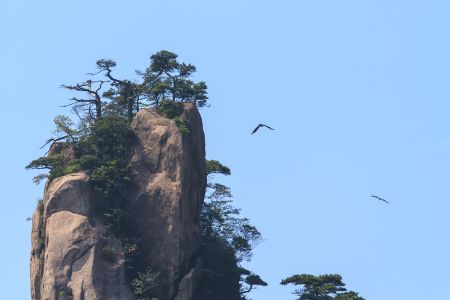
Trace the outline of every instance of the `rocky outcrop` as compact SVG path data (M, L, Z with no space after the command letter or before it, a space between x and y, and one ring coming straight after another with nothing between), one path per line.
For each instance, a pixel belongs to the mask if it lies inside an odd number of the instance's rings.
M160 300L172 299L176 296L178 284L195 266L200 244L200 212L206 185L204 137L200 115L193 104L189 103L184 105L184 109L181 115L186 122L190 132L185 134L181 133L174 121L163 117L153 110L141 110L133 121L132 126L138 138L139 143L135 148L134 154L131 160L131 165L137 187L135 196L131 204L133 214L136 218L144 252L149 265L154 267L160 271Z
M159 272L157 292L159 300L194 300L196 286L201 273L201 260L198 256L200 244L200 212L204 196L206 184L204 137L201 118L193 103L178 104L179 113L189 129L189 133L181 133L175 121L160 115L155 109L142 109L132 121L132 127L137 137L130 163L134 183L130 205L136 228L135 236L139 238L141 251L146 265ZM87 174L76 173L55 179L46 185L43 203L36 210L33 216L31 266L31 287L33 300L74 299L106 299L134 299L125 275L125 261L121 255L122 245L109 227L105 226L102 216L94 209L95 199Z
M121 251L121 243L95 212L93 195L88 177L83 173L76 173L58 178L46 185L44 201L41 207L37 208L33 216L31 267L31 283L32 299L87 299L133 299L130 287L125 279L125 263L123 258L119 255ZM114 259L105 255L106 248L110 253L115 253Z

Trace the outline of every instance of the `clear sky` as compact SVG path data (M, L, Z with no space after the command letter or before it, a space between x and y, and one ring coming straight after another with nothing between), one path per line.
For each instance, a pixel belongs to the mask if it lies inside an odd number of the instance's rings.
M251 296L255 300L294 299L293 288L278 285L281 279L297 273L340 273L349 287L369 300L400 300L450 299L450 37L450 2L434 0L329 0L253 1L239 0L217 1L88 1L84 0L46 1L3 0L0 4L0 78L2 114L0 122L2 140L1 155L2 170L0 183L2 192L0 289L3 299L29 299L30 222L24 220L31 215L44 186L32 185L33 172L23 169L30 160L44 154L39 148L52 132L54 115L68 111L61 107L71 95L58 87L86 79L85 74L95 70L95 60L109 57L118 63L117 76L136 78L133 71L146 68L151 54L163 48L177 53L181 60L198 66L196 78L208 83L211 107L202 111L207 142L207 158L220 160L232 169L232 175L222 181L232 188L236 203L260 230L266 239L256 248L253 260L248 266L268 282L269 287L257 289ZM249 134L258 122L265 122L277 130ZM382 196L392 203L387 205L372 198L371 194Z

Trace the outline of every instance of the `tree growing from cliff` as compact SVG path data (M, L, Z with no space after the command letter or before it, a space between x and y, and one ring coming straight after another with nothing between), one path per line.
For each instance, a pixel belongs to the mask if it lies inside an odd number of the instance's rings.
M85 95L82 97L73 97L69 99L70 103L64 106L70 106L76 114L82 118L90 121L101 118L104 105L104 103L102 100L101 91L106 81L102 80L93 80L89 79L85 81L74 85L62 85L63 88L74 91L82 92Z
M139 111L143 99L142 84L135 83L125 79L119 79L112 75L112 70L116 65L115 61L108 59L102 59L97 61L98 72L90 75L95 75L101 73L111 82L110 89L103 93L104 97L110 100L106 105L107 112L123 116L127 118L130 123L135 113Z
M55 136L47 140L43 147L60 142L65 144L65 148L76 150L73 156L54 154L41 157L32 161L26 168L30 169L49 170L49 174L40 174L34 177L33 181L37 183L46 178L51 179L83 169L86 164L80 164L80 145L86 145L85 141L89 140L96 123L106 117L110 122L114 118L119 118L125 120L129 123L141 107L156 106L165 115L174 120L180 131L184 134L189 132L189 128L177 111L173 107L172 102L194 102L200 107L207 106L207 86L203 81L196 83L190 79L197 68L192 65L179 62L176 54L163 49L150 57L150 63L144 72L136 71L142 81L137 83L127 79L120 79L114 74L115 62L110 59L101 59L97 61L97 72L87 74L92 77L82 82L71 85L61 85L65 89L79 93L78 95L70 98L66 107L71 107L79 121L77 126L68 116L56 116L55 121L56 129Z
M336 274L328 274L316 276L308 274L302 274L300 275L294 275L281 281L282 285L292 284L296 286L301 286L293 293L298 296L297 300L364 300L364 298L360 297L355 291L347 291L340 275Z
M103 216L105 222L122 241L123 254L127 267L126 274L137 299L152 299L157 275L145 265L139 245L139 240L133 229L134 224L129 207L129 192L133 179L129 169L130 155L134 140L134 135L130 125L133 118L140 108L151 106L156 107L161 114L174 120L181 133L189 133L189 128L182 118L179 107L173 102L193 102L200 106L206 106L207 100L206 84L202 82L195 83L190 78L196 70L195 66L178 62L176 54L163 50L151 56L150 65L145 72L138 72L141 82L120 78L114 74L115 62L109 59L97 60L97 72L88 74L90 78L80 83L61 86L77 94L65 106L70 107L78 118L78 125L66 116L58 116L54 119L56 127L55 136L47 140L43 148L49 145L50 149L44 156L32 161L26 168L30 169L49 170L49 174L40 174L34 178L35 183L46 178L52 180L63 175L83 171L89 176L95 196L97 209ZM110 260L114 260L114 254L105 247L103 253Z
M253 247L261 240L261 235L255 226L251 225L248 219L240 216L240 210L232 206L232 196L229 187L212 181L212 175L217 174L229 175L231 173L229 168L214 160L207 161L208 187L209 194L205 200L201 215L202 227L202 256L204 260L204 274L200 290L201 300L236 300L247 299L246 295L256 287L268 285L259 276L240 266L243 262L251 259Z
M174 53L164 50L162 50L151 56L151 62L149 67L143 72L138 72L143 78L143 92L147 99L153 104L158 104L162 101L167 100L184 102L188 101L195 102L197 106L202 107L207 105L207 87L205 82L201 81L197 83L189 79L196 70L196 66L189 64L181 63L177 61L178 56Z
M67 107L71 107L77 116L85 122L94 122L106 113L123 116L130 122L141 106L157 106L163 101L186 102L194 102L199 107L207 106L207 86L204 81L194 82L191 78L196 69L195 65L178 62L178 55L165 49L154 54L150 58L150 65L143 71L136 71L141 78L141 82L137 83L127 79L120 79L112 73L117 63L110 59L101 59L96 62L98 72L87 74L94 77L73 85L62 85L63 88L81 93L83 95L70 98Z

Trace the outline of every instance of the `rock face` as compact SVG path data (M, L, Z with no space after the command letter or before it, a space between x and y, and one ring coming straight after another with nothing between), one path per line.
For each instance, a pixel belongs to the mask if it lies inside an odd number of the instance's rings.
M199 257L200 237L200 213L206 186L205 153L204 137L201 118L195 106L189 102L177 106L188 128L188 133L182 134L174 121L162 116L155 109L142 109L131 123L137 138L130 162L134 184L129 206L136 223L136 232L146 265L159 272L157 292L158 300L195 300L196 286L201 273L201 261ZM33 300L61 299L88 300L94 299L117 300L135 299L125 276L125 261L121 255L122 245L94 208L95 199L87 174L75 173L55 179L46 185L43 202L36 210L33 216L31 265L31 291Z
M160 271L159 295L158 300L173 299L177 296L180 284L193 268L199 268L200 264L197 260L200 244L200 212L204 197L206 184L205 149L203 129L200 114L191 102L179 107L182 118L186 121L190 132L185 134L181 133L174 121L161 116L154 110L141 110L133 120L132 126L140 142L136 145L131 161L131 167L134 175L136 186L135 196L131 203L131 208L139 229L138 235L142 242L143 251L149 266ZM194 299L192 295L181 299Z
M121 243L105 225L100 217L95 214L93 207L94 201L88 177L83 173L76 173L55 179L46 186L44 201L34 212L32 230L31 277L31 285L32 299L134 299L124 275L125 269L125 261L118 255L113 261L104 256L104 249L109 249L113 252L119 254L121 250Z

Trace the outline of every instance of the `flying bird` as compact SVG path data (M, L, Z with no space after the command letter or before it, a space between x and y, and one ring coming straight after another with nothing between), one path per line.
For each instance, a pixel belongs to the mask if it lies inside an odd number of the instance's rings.
M389 204L389 202L382 198L375 195L371 195L371 197L375 198L388 204Z
M275 130L274 129L267 125L263 124L259 124L252 132L251 134L253 134L258 131L260 127L265 127L271 130Z
M25 219L27 220L25 221L31 221L33 219L29 217Z

